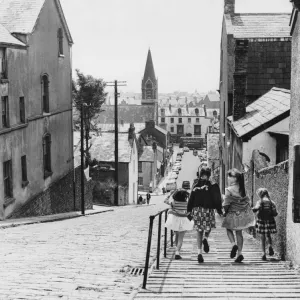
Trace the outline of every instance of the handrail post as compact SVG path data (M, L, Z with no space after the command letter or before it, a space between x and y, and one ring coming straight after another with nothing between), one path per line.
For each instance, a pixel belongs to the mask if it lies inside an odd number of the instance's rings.
M156 268L159 269L159 265L160 253L161 235L161 224L162 218L162 214L163 213L159 214L159 218L158 231L157 249L157 255Z
M171 236L171 247L173 247L173 230L172 229L170 234Z
M166 255L167 253L166 254L167 244L167 227L165 227L164 242L164 256L166 259ZM167 209L165 212L165 223L167 220Z
M150 216L150 222L149 227L148 240L146 256L145 267L144 274L143 285L143 289L147 288L146 287L148 272L149 263L150 255L151 246L152 234L153 224L154 216Z

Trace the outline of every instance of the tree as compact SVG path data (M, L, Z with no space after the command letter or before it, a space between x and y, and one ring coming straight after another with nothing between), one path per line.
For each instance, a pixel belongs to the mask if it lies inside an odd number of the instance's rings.
M100 108L105 101L107 94L105 90L106 85L103 79L97 79L90 75L84 75L80 70L76 69L77 80L72 84L72 92L74 104L77 110L77 111L81 112L82 104L84 108L83 113L84 127L85 149L86 160L86 164L90 162L89 146L90 132L98 130L94 123L93 119L100 113L105 110ZM80 128L80 118L78 124Z

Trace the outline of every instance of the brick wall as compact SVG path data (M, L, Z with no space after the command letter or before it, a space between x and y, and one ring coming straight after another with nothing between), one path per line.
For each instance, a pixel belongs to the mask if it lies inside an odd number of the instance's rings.
M15 210L8 218L17 218L30 217L54 214L73 211L81 209L81 181L80 166L75 169L75 192L76 196L74 202L74 191L73 184L74 172L72 171L62 178L51 185L47 190L35 197L26 202L25 204L20 207L17 207ZM93 184L91 179L87 181L85 177L85 209L92 209L92 194Z
M278 216L276 217L277 229L278 233L273 236L274 245L277 252L284 258L286 251L286 217L288 197L288 185L289 181L288 170L288 161L287 161L271 167L262 169L253 176L253 172L252 168L247 172L245 177L247 193L252 200L253 196L253 205L255 205L258 199L256 192L258 188L264 187L268 189L270 193L271 198L276 204L278 212ZM253 178L255 180L253 188L252 186ZM257 238L260 239L260 235L257 235Z

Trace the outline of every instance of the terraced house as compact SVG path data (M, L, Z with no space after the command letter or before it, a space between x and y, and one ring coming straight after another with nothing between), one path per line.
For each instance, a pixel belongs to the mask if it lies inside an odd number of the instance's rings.
M64 16L59 0L0 0L0 109L2 113L0 124L0 220L13 216L22 216L57 213L73 209L73 150L71 87L71 48L73 41Z
M235 0L224 0L224 13L222 30L221 49L220 96L220 164L221 170L220 182L223 192L226 184L226 171L233 166L239 167L243 164L242 149L242 139L233 140L234 136L241 137L247 132L252 131L252 127L247 120L249 116L247 109L252 103L275 87L278 89L271 94L276 98L278 93L285 98L286 91L290 90L291 66L291 41L289 24L290 14L282 13L235 13ZM257 121L257 126L273 125L279 115L282 122L282 107L274 107L275 114L271 114L272 123L267 123L271 120L263 119ZM254 113L254 107L250 115L255 119ZM242 128L237 129L237 126L242 124Z

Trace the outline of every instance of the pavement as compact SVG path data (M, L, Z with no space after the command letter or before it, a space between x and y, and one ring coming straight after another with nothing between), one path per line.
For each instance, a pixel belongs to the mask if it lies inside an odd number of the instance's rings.
M71 212L55 214L50 215L42 216L27 218L9 219L2 221L0 221L0 229L4 229L7 228L33 224L40 223L51 222L74 218L81 217L83 216L81 212L77 211L75 212ZM96 214L112 211L113 211L113 208L109 207L94 205L93 204L93 209L85 210L85 214L86 216Z
M194 230L185 235L181 254L182 260L174 260L175 248L168 247L167 258L161 258L160 268L152 272L148 279L146 289L140 289L134 300L150 299L203 299L216 300L224 299L228 300L279 299L300 299L300 274L298 270L291 268L289 262L280 261L278 257L268 257L268 261L262 261L261 257L260 244L251 236L244 232L244 249L243 253L245 258L242 263L236 263L229 256L231 247L226 234L225 229L221 228L221 221L218 217L217 228L213 230L209 239L210 250L207 254L203 252L205 262L202 264L197 263L197 253L196 238Z

